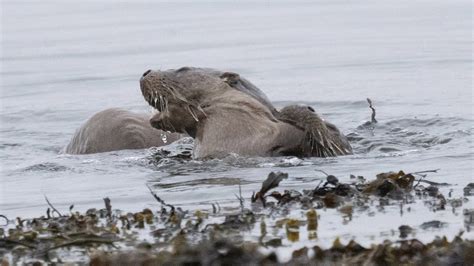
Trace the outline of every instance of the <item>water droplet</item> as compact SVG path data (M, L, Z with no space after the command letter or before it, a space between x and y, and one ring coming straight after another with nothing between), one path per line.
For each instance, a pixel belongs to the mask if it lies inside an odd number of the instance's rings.
M166 145L167 141L167 135L165 133L161 133L161 138L162 140Z

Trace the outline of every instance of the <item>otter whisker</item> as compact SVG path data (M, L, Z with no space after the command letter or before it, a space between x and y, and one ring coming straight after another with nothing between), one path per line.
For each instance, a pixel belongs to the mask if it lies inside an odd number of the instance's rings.
M321 144L323 140L321 132L319 130L315 131L318 133L319 139L321 140Z
M167 89L168 89L168 90L173 97L175 100L176 98L176 96L174 92L174 88L165 83L163 83L162 86Z
M207 115L204 110L203 110L201 106L198 105L197 108L197 110L201 112L206 118L207 116Z
M326 140L328 145L327 144L327 149L330 155L331 154L333 156L337 155L336 154L336 153L333 149L333 144L330 140Z
M324 149L321 149L321 156L319 157L327 157L327 156Z
M168 112L169 110L169 106L168 99L166 98L164 98L164 103L165 111Z
M332 157L333 156L331 150L329 149L325 149L326 158L327 157Z
M164 103L163 96L161 95L159 96L160 110L162 111L166 110L164 108Z
M333 145L340 153L338 154L343 155L344 153L337 144L333 143Z
M191 114L196 122L199 122L199 120L197 116L193 110L192 109L190 105L188 105L187 108L188 112Z

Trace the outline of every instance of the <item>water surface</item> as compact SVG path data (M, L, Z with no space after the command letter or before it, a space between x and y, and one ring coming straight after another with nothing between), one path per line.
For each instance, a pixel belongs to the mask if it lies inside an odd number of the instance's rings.
M146 207L159 208L145 186L149 183L164 200L186 209L209 208L215 201L228 208L239 206L234 196L241 182L243 195L248 199L271 170L289 172L290 178L281 184L283 189L304 189L316 186L324 176L318 169L336 175L343 181L349 180L349 174L362 175L369 179L381 172L403 170L410 172L440 168L438 173L429 174L428 180L453 184L442 189L446 196L451 189L453 198L462 196L462 188L473 179L472 26L471 1L415 0L389 1L325 1L299 2L261 1L257 3L234 1L208 2L88 1L6 1L2 3L1 76L1 136L0 147L1 169L0 212L10 217L43 215L47 207L44 194L59 208L65 210L73 203L78 211L102 205L102 198L109 196L115 208L135 211ZM90 115L109 107L122 107L133 111L150 112L139 91L138 79L145 70L176 68L187 65L236 71L260 87L278 107L298 103L309 104L353 139L354 155L328 159L316 158L300 160L296 158L243 158L231 156L223 160L180 162L170 161L156 163L150 159L151 150L123 151L80 156L59 154L77 129ZM461 210L428 211L421 205L412 207L412 213L401 215L397 205L378 215L361 214L345 225L332 209L321 211L320 241L327 244L337 236L369 241L389 237L397 239L397 235L387 233L403 224L416 227L429 220L446 221L449 226L418 234L421 239L430 240L436 235L452 236L465 228ZM359 127L371 118L365 97L370 97L375 103L379 124L374 128ZM472 197L461 208L473 208Z

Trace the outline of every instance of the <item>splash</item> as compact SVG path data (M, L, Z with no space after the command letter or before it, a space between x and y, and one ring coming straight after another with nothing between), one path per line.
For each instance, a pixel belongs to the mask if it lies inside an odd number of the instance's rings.
M168 142L166 133L162 132L164 133L161 133L161 138L163 142L163 143L167 144L167 140Z

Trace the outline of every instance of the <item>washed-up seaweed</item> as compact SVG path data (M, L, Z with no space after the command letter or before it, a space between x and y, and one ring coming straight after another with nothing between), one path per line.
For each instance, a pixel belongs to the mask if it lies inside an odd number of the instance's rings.
M56 213L58 214L56 215L63 216L50 202L46 196L44 196L47 203L53 211L53 214Z
M474 196L474 183L470 183L465 187L463 189L464 196Z
M420 263L442 265L459 264L472 265L474 261L474 242L459 235L450 239L440 236L430 243L424 243L412 237L417 230L435 230L448 226L444 221L432 220L413 227L405 225L399 226L400 240L377 243L371 246L363 246L352 240L345 245L336 237L332 246L327 248L311 245L294 250L290 261L279 261L276 249L284 245L283 237L270 233L270 227L283 231L287 242L292 243L300 241L303 226L309 241L318 239L318 222L321 208L336 208L343 218L343 223L351 220L355 208L362 208L369 198L383 204L389 201L408 202L412 197L429 198L429 208L444 210L446 205L461 206L463 202L456 199L446 199L435 185L425 187L414 177L421 172L409 173L399 171L378 174L374 180L370 181L363 177L352 176L347 184L335 176L329 174L311 189L301 191L281 189L289 174L272 172L262 183L261 189L250 197L252 204L246 209L240 184L236 204L238 211L231 213L221 213L216 202L212 210L183 211L166 202L149 186L150 192L160 205L157 210L147 209L134 213L126 213L112 209L112 200L104 197L104 209L88 209L84 214L73 210L74 206L70 206L69 213L60 211L47 200L48 209L53 209L54 216L50 212L45 216L29 219L18 218L13 220L1 216L6 222L0 229L0 254L3 258L2 265L45 263L74 263L96 265L168 265L172 264L225 265L238 263L248 265L306 265L310 264L383 265L415 265ZM474 226L474 210L464 209L462 214L468 231ZM305 214L301 220L285 216L290 209L301 209ZM254 228L258 228L260 232L258 239L243 237ZM270 249L265 253L260 253L259 248ZM67 254L78 254L74 258Z
M260 191L253 195L252 194L251 201L256 203L257 199L261 201L264 206L265 204L265 194L272 189L278 187L279 183L284 179L288 178L288 174L279 172L275 173L276 172L271 172L262 184Z
M406 173L402 171L392 172L381 173L377 175L375 180L368 182L362 177L354 177L350 179L357 179L352 183L341 183L336 176L327 174L326 179L321 181L313 190L304 190L301 192L293 190L284 190L283 193L278 191L274 191L268 195L269 190L276 188L283 179L287 178L287 175L280 173L271 173L263 183L261 190L252 196L252 202L260 201L264 206L268 205L266 199L270 197L276 199L278 205L294 202L304 203L310 201L329 208L334 208L339 206L349 199L365 197L372 195L384 198L395 199L402 199L416 189L417 194L426 194L433 197L438 197L443 200L444 196L440 194L437 186L424 187L417 182L415 189L415 183L416 179L413 173ZM443 205L447 203L444 199Z
M126 265L234 265L331 265L417 265L471 265L474 261L474 241L463 240L459 235L450 242L445 238L439 238L429 243L425 244L415 239L402 241L395 243L389 241L366 248L353 241L345 245L341 244L339 240L335 240L331 248L325 249L315 246L311 248L305 247L294 251L290 261L283 263L279 263L275 254L263 255L257 251L258 246L253 243L244 243L240 245L236 245L227 240L205 241L198 246L184 245L173 252L166 251L156 252L145 250L138 250L126 252L97 252L91 256L91 265L113 265L117 264ZM309 256L311 250L314 255Z

